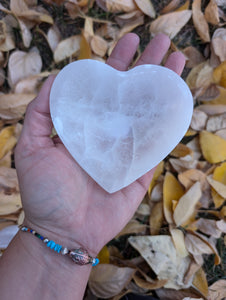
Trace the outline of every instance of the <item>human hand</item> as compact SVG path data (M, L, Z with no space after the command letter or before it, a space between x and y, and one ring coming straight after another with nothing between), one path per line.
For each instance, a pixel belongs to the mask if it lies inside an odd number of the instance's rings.
M78 165L58 138L51 139L50 137L53 125L51 120L49 108L49 93L55 77L51 76L44 84L38 96L29 104L24 122L24 127L15 152L15 158L25 216L24 224L34 229L44 235L51 238L57 236L59 241L65 246L76 245L86 248L92 255L96 255L102 247L118 233L127 223L133 215L145 195L154 172L153 169L130 185L115 193L110 194L105 191ZM107 61L108 64L117 69L123 71L127 71L139 43L139 38L134 34L128 34L120 40ZM170 44L169 38L163 34L159 34L151 41L138 61L136 65L145 64L160 64L168 49ZM165 66L181 75L185 61L182 53L176 52L168 57Z

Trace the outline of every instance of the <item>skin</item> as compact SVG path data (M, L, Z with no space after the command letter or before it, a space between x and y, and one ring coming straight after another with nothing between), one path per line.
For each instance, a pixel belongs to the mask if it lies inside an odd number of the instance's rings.
M24 224L32 228L41 234L70 249L76 248L81 246L87 249L92 256L96 256L103 246L122 230L131 218L144 197L153 175L154 169L149 172L124 189L112 194L107 193L84 172L72 157L61 142L59 138L51 139L50 135L53 127L49 109L49 93L55 77L51 76L45 82L38 96L29 105L27 110L22 133L16 148L15 155L16 167L18 175L22 201L25 214ZM82 299L91 268L90 266L80 266L73 264L71 260L50 250L35 237L27 233L19 232L9 246L0 261L0 271L1 277L0 288L3 299L14 299L14 296L23 299L50 299L63 297L63 299ZM123 71L128 69L139 44L139 39L137 35L129 33L120 40L106 63L117 69ZM149 44L141 56L136 65L145 64L160 64L170 45L169 37L159 33ZM184 56L179 51L170 55L164 65L180 75L183 69L185 62ZM27 290L25 295L23 290L26 284Z

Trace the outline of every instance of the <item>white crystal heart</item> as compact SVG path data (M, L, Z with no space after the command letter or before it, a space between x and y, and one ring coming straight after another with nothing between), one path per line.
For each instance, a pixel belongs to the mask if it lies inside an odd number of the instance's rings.
M191 120L193 108L193 98L187 85L176 73L164 67L153 65L142 65L125 72L118 71L103 63L92 60L80 60L67 65L57 76L53 84L50 95L50 108L52 120L56 131L67 149L80 166L103 188L111 193L119 190L133 182L155 166L171 152L185 134Z

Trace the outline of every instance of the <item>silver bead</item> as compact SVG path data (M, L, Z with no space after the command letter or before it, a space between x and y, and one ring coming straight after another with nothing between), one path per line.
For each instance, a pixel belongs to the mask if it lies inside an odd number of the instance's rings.
M64 255L68 254L68 252L69 252L67 248L66 247L61 249L61 254Z
M32 234L35 235L36 231L35 232L33 229Z
M48 243L49 241L50 240L46 238L42 241L45 243Z

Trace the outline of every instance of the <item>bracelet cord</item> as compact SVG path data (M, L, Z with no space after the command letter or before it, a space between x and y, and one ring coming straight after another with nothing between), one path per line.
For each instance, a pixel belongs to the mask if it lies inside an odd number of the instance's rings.
M38 238L49 248L60 254L64 255L68 255L72 260L75 263L79 265L83 265L92 264L92 266L96 266L99 262L99 258L94 258L89 255L87 250L81 247L77 249L69 250L61 245L56 243L52 240L50 240L47 238L41 235L34 230L25 226L23 226L19 229L24 232L28 232L32 234Z

